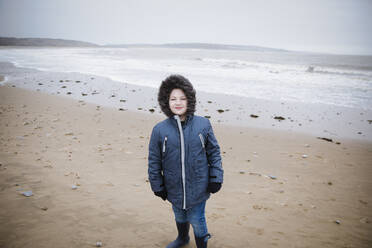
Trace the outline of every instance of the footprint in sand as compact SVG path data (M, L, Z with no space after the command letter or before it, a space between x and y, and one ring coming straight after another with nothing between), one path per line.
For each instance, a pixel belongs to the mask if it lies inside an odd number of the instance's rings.
M209 215L208 218L209 219L213 220L217 220L224 217L224 215L220 214L213 213Z
M256 230L256 234L259 235L263 235L264 233L264 229L259 228Z
M271 208L265 207L261 205L253 205L253 207L252 205L253 209L258 210L273 210Z
M244 222L248 221L250 219L246 216L240 216L238 221L237 222L238 225L242 225L241 221Z

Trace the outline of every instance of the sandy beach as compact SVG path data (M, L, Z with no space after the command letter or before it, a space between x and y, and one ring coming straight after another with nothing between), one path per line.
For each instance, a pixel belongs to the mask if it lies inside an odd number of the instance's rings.
M155 106L156 95L143 89L124 88L112 98L122 106L111 106L73 97L66 93L46 92L50 87L38 79L22 78L15 80L10 79L0 87L0 212L0 247L95 247L98 242L102 242L103 247L164 247L177 236L170 204L154 196L147 180L147 148L152 127L164 117ZM211 120L222 150L225 179L222 190L207 202L206 216L212 238L208 247L371 247L372 243L372 166L372 142L368 139L352 139L343 136L326 133L331 142L309 132L305 134L291 127L276 129L273 121L267 124L271 129L240 125L228 121L229 117L218 119L220 106L206 103L202 95L200 107L206 112L213 112ZM19 88L22 83L27 86L35 82L41 90ZM61 74L54 73L53 77L60 83L67 83ZM372 132L368 123L363 119L364 134ZM149 97L149 103L143 101L141 107L135 99L143 99L144 95ZM360 130L352 123L353 133ZM73 86L79 85L81 80L74 80ZM30 191L33 195L28 197L22 194ZM189 247L195 247L192 237Z
M333 139L337 142L341 139L345 138L372 142L372 111L364 106L353 108L333 105L285 101L278 99L266 100L254 98L241 97L236 95L219 94L200 91L197 91L197 115L208 117L211 121L216 123L243 127L262 128L271 130L286 131ZM125 111L129 110L138 113L151 113L161 118L163 117L157 102L157 89L121 81L117 81L104 77L91 74L42 71L34 69L16 67L12 64L7 62L0 62L0 75L5 75L5 79L2 84L8 84L12 86L41 92L53 95L59 95L78 100Z

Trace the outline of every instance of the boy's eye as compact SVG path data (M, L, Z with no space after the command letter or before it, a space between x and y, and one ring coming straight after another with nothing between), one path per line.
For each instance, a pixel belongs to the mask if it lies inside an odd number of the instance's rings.
M178 100L185 101L188 99L186 98L181 98ZM178 99L174 98L170 98L170 101L175 101Z

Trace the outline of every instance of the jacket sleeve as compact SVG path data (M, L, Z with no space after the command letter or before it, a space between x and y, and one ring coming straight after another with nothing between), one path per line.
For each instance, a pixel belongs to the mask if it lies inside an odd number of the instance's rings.
M222 161L220 153L220 148L218 143L216 139L211 125L209 119L208 122L208 132L207 136L206 149L209 166L209 182L223 183L223 176L224 172L222 166Z
M159 131L158 131L155 126L152 131L152 132L149 144L148 168L148 175L151 186L152 191L155 192L161 191L165 189L163 181L162 167L161 150L161 145Z

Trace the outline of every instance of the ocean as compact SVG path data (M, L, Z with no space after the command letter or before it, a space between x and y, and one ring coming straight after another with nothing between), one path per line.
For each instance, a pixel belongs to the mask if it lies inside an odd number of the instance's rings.
M20 67L31 68L44 71L65 72L78 72L103 76L119 82L158 88L161 81L171 74L181 74L190 79L197 90L212 93L219 93L272 101L282 101L308 103L316 103L361 109L372 110L372 56L335 55L285 51L261 50L211 49L150 47L120 48L4 48L0 49L0 61L11 62Z

